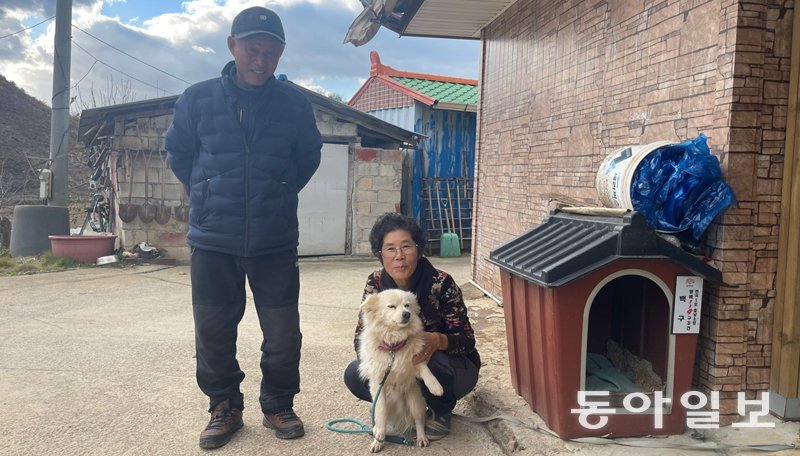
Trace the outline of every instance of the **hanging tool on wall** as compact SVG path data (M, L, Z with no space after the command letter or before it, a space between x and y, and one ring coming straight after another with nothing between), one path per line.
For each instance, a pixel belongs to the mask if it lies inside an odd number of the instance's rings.
M138 215L140 220L145 223L149 223L153 221L156 215L156 206L149 201L150 186L149 177L149 164L151 151L144 151L145 155L145 200L143 205L139 206L138 211Z
M161 203L156 210L155 221L162 225L166 224L170 220L172 209L165 204L166 197L165 192L165 183L167 172L166 155L166 151L160 152L159 151L159 157L162 165L159 174L161 193Z
M122 221L126 223L131 222L135 219L138 212L138 205L132 204L131 200L132 198L134 183L134 166L138 152L131 158L131 151L126 149L125 152L125 157L128 191L128 199L127 203L121 203L119 206L119 216Z

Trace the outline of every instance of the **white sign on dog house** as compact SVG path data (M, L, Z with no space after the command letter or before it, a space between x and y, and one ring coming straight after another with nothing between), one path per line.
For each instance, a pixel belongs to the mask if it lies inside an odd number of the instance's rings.
M695 276L678 276L676 279L676 288L673 306L673 311L672 334L699 334L700 330L700 320L703 286L703 278Z

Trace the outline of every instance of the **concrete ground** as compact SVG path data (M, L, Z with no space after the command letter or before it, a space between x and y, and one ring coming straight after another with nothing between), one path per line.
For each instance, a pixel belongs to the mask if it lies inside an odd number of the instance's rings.
M174 455L209 454L197 447L198 434L208 420L207 401L195 384L193 332L188 267L139 266L120 268L96 268L18 277L0 277L0 404L2 408L0 455ZM258 402L260 332L251 303L240 326L239 361L247 376L242 386L245 397L244 427L227 446L212 454L345 455L369 453L369 436L333 433L323 427L327 421L338 418L354 418L369 423L369 405L352 397L342 382L342 370L354 356L352 338L365 277L379 265L375 259L344 258L301 259L301 324L304 337L301 392L297 397L295 409L307 425L305 438L283 442L262 426ZM478 388L458 405L457 412L474 417L502 413L516 416L526 422L543 424L511 387L502 308L467 284L471 274L468 257L452 259L431 258L435 265L451 273L464 290L484 363ZM566 442L505 421L494 421L487 426L454 419L451 435L423 450L387 444L384 454L411 454L422 450L426 455L579 454L689 454L685 451L601 446ZM730 426L706 434L706 441L738 445L752 443L799 444L797 423L778 423L775 430L733 430ZM666 444L699 444L688 434L657 440ZM733 449L728 454L751 454Z

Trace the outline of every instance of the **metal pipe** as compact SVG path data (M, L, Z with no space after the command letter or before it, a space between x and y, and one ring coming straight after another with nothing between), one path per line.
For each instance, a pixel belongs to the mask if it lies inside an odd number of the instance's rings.
M469 283L476 287L476 288L482 292L488 297L494 301L500 306L501 306L502 308L503 304L502 300L496 297L491 293L489 291L482 287L473 280L475 279L471 279L470 278Z

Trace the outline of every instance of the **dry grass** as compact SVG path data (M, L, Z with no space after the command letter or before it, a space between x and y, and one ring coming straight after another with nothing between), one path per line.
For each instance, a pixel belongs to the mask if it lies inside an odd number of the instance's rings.
M0 275L13 276L46 272L53 272L84 267L91 267L91 265L81 264L67 257L55 256L50 252L46 252L34 257L11 257L6 249L0 249Z

